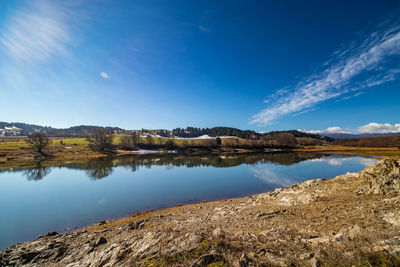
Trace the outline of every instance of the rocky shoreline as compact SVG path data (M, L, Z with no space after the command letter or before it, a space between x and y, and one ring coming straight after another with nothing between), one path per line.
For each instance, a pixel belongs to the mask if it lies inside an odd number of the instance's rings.
M350 173L330 179L320 179L312 180L270 192L242 198L195 204L133 214L127 218L101 223L70 233L63 234L51 233L31 241L14 245L0 252L0 266L200 266L340 266L344 265L367 266L400 266L400 185L399 160L385 159L357 173Z

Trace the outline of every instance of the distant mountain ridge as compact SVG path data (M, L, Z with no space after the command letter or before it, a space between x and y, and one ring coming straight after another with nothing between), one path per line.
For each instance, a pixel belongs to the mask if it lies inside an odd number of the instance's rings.
M398 133L363 133L359 134L341 133L319 133L319 135L328 137L334 139L355 139L372 137L376 137L393 136L400 136L400 132L396 132Z
M104 128L111 131L118 131L123 129L116 127L111 127L91 126L85 125L75 126L67 128L55 128L47 126L43 126L32 124L23 123L17 122L0 122L0 128L10 127L14 126L21 129L19 136L25 136L35 132L45 132L48 136L63 137L86 137L95 128L100 128L98 127Z
M288 133L292 135L297 138L312 138L325 141L334 141L330 138L316 134L307 133L296 130L278 131L274 131L263 133L259 133L252 130L243 130L235 128L229 127L219 127L205 128L187 127L185 128L177 128L172 130L173 136L184 137L196 137L204 135L208 135L213 137L220 136L234 136L244 138L256 139L269 136L274 136L278 135L282 133Z
M323 136L316 134L307 133L296 130L280 131L274 131L266 133L259 133L252 130L245 130L229 127L217 127L207 128L187 127L185 128L176 128L172 130L148 130L142 129L141 132L148 132L164 136L191 137L198 137L204 135L208 135L213 137L220 136L234 136L244 138L256 139L269 136L275 136L284 133L289 133L296 137L312 138L325 141L333 141L330 137ZM83 125L66 128L55 128L48 126L43 126L18 122L0 122L0 128L10 127L14 126L20 128L19 136L25 136L35 132L45 132L47 135L57 137L85 137L89 135L94 129L102 126L93 126ZM112 132L119 131L128 131L118 127L102 127Z

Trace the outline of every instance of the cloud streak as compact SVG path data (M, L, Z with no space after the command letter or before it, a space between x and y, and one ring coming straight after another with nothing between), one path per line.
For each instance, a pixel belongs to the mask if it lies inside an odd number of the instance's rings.
M0 40L1 50L10 57L14 59L16 63L25 65L28 64L32 66L41 63L47 63L55 57L68 55L68 47L71 42L71 38L69 30L65 20L66 15L63 9L54 6L51 2L43 1L37 1L34 5L30 7L10 15L0 36Z
M393 68L390 61L392 57L400 54L400 25L398 19L395 21L387 21L381 29L373 33L358 45L353 45L345 49L335 52L331 60L323 64L321 72L309 76L304 78L293 87L279 90L267 100L265 101L269 106L257 114L252 117L250 123L264 125L270 124L279 119L290 114L302 112L315 106L322 102L342 96L350 95L357 96L354 92L390 81L395 80L400 72L399 69Z

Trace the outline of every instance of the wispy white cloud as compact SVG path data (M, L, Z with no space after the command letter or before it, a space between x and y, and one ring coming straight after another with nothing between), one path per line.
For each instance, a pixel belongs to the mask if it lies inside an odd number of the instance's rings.
M304 78L294 86L282 89L273 94L269 100L265 101L269 106L251 118L251 123L262 124L268 124L290 114L302 112L322 102L342 96L346 97L356 96L355 91L374 86L390 81L395 80L400 72L398 68L394 68L388 62L392 57L400 54L400 29L399 20L394 21L389 21L383 24L383 28L373 33L358 45L354 42L344 49L335 52L331 60L323 64L321 72L309 76Z
M219 11L216 10L204 10L201 15L200 20L198 25L198 29L203 32L206 33L210 33L213 31L214 25L214 20Z
M372 123L367 124L358 128L357 129L358 132L363 133L393 133L400 132L400 123L393 124L387 123L379 124L381 123L376 123L372 122Z
M100 72L100 76L105 79L109 78L109 75L105 72Z
M211 29L207 28L206 27L202 25L198 25L199 30L206 33L210 33L211 31Z
M68 48L71 43L71 35L67 24L65 20L67 14L63 9L56 6L49 1L36 1L25 9L17 11L10 15L3 27L0 37L1 50L10 57L17 63L25 65L27 64L32 65L43 63L47 63L55 57L64 56L68 56Z

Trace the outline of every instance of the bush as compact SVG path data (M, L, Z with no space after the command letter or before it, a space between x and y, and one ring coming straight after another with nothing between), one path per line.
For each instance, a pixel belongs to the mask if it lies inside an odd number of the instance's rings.
M170 139L168 139L165 144L164 149L167 150L173 150L175 149L175 145L174 140Z

